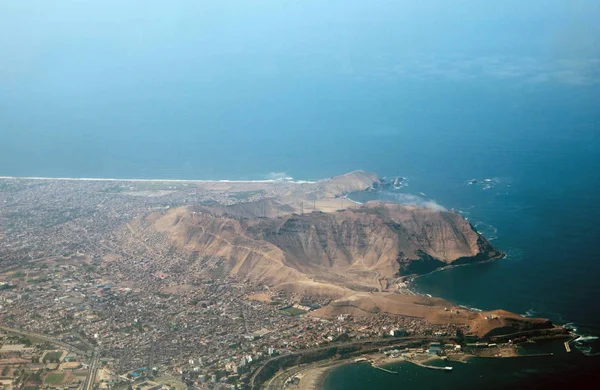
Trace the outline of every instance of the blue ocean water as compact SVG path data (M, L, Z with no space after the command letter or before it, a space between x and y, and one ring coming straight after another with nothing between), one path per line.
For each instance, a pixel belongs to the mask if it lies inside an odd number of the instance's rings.
M398 373L392 374L375 369L368 364L350 364L336 368L325 378L324 388L328 390L352 390L397 388L418 389L505 389L510 388L525 389L562 388L566 387L577 388L593 387L600 377L597 371L598 359L586 357L580 354L567 354L564 350L563 343L559 341L531 347L532 351L521 351L525 353L554 353L554 356L546 357L494 358L472 359L466 364L452 362L436 361L429 364L454 367L452 372L444 372L422 368L409 363L403 362L387 365L388 369Z
M90 121L74 131L70 123L64 131L38 132L29 138L18 132L3 134L0 158L0 175L22 176L208 179L262 179L277 171L301 179L319 179L359 168L374 171L384 176L399 175L409 177L409 186L402 191L415 194L422 193L448 208L459 210L499 248L509 254L506 260L473 268L461 268L421 278L416 285L432 294L484 309L501 307L521 313L531 312L590 328L600 329L598 305L600 268L597 255L600 177L600 113L594 104L600 100L598 88L532 86L516 88L508 83L479 81L469 82L429 81L337 80L322 80L315 95L316 82L290 82L248 104L239 104L237 115L224 115L218 119L202 119L200 109L180 108L186 102L168 103L163 112L144 111L144 115L130 115L154 129L114 130L127 124L118 118L98 124L80 112L73 112L78 121ZM31 117L11 115L0 118L5 127L13 121L31 122ZM220 130L208 133L194 130L212 124ZM57 119L67 123L74 120L67 111ZM173 110L190 110L188 116L168 114ZM29 123L29 133L38 131L34 123ZM473 177L480 181L473 186L466 183ZM473 293L489 290L490 294Z

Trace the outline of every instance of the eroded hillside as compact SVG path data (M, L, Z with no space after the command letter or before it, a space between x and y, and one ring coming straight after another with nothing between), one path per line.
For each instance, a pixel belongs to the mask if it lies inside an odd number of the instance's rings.
M230 275L275 286L299 282L323 283L359 291L389 291L401 277L414 273L427 272L444 265L485 260L501 255L460 216L454 213L394 204L371 202L360 207L327 213L317 211L301 214L289 213L291 207L275 201L263 201L259 204L211 207L181 207L162 213L154 213L135 223L165 235L181 251L201 253L206 256L223 258L226 272ZM284 209L287 214L276 216L275 210L280 214ZM271 217L256 217L264 214Z

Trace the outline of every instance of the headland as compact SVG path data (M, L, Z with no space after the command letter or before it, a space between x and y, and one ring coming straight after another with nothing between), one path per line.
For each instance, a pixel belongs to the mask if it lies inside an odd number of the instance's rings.
M449 266L500 259L502 255L459 214L425 202L416 205L381 202L355 203L346 197L351 192L376 190L401 183L400 177L387 181L364 170L313 182L287 180L229 181L9 178L0 179L0 227L2 296L6 303L3 314L4 324L32 335L52 333L56 340L75 340L80 359L87 360L86 351L106 360L117 384L128 385L122 375L140 375L139 367L157 367L156 376L183 375L186 381L197 382L209 375L256 389L281 370L322 361L335 364L364 355L377 360L380 350L422 349L437 341L451 346L481 342L500 345L511 339L564 335L565 331L544 319L527 318L501 310L478 312L460 307L442 299L414 293L407 282L411 277Z

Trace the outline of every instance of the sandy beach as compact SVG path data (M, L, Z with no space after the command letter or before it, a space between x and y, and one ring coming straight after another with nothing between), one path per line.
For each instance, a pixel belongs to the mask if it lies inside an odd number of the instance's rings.
M207 180L185 179L147 179L125 178L80 178L58 177L26 177L4 176L0 176L0 179L36 180L50 180L73 181L105 181L128 182L181 182L204 183L284 183L307 184L313 184L317 181L295 180L283 180L275 179L253 180L229 180L225 179L217 180Z
M349 362L337 362L324 366L308 370L302 374L301 380L297 388L301 390L318 390L323 388L323 383L328 374L334 369L339 366Z
M308 367L301 371L297 372L294 376L301 380L297 385L287 386L288 389L301 390L318 390L323 388L325 380L331 371L340 366L348 364L355 364L351 358L343 361L328 361ZM368 363L375 367L379 367L386 368L387 365L405 362L409 362L403 357L390 357L380 353L363 355L360 357L366 359L362 364ZM487 354L483 353L481 357L498 357L506 358L523 356L518 354L515 348L504 348L493 349L494 353ZM469 360L478 356L465 353L448 354L448 361L466 364ZM414 360L421 364L428 364L435 361L444 360L439 356L424 354L415 355Z
M311 367L297 373L295 376L301 380L297 386L288 386L287 389L302 390L318 390L323 388L324 381L330 372L341 365L354 364L351 359L340 361L329 361L319 365ZM406 359L399 357L389 357L382 354L367 354L360 357L365 359L374 366L382 366L402 362ZM426 363L435 360L439 360L439 357L429 357L419 362Z

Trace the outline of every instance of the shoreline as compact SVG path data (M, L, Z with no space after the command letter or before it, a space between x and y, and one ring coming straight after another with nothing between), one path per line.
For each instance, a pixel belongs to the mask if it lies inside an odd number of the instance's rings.
M317 367L310 369L303 373L302 378L298 387L301 390L319 390L324 389L324 384L326 379L333 370L343 365L350 364L349 361L337 361L335 362L331 362L322 366Z
M363 362L355 362L350 358L320 367L311 368L302 373L302 377L311 380L303 384L301 379L298 390L310 390L325 389L324 385L327 378L333 370L339 367L357 364L369 364L373 369L386 368L390 365L401 363L406 363L415 364L409 360L403 357L385 357L378 354L363 355L367 360ZM462 353L447 355L446 359L439 356L429 356L423 355L417 362L426 365L435 361L445 361L462 364L468 364L471 359L510 359L540 357L553 357L554 353L525 354L519 353L517 349L512 350L502 349L503 356L487 356L462 352Z
M338 357L296 366L292 365L265 382L268 389L283 389L285 379L289 390L308 390L325 389L324 384L332 371L342 366L350 366L356 364L367 364L373 368L395 374L399 367L390 367L400 363L411 363L426 369L440 369L438 364L430 364L434 362L444 362L461 364L467 364L473 359L504 359L550 357L561 354L562 350L562 340L566 337L573 341L573 335L564 335L560 336L544 336L536 339L536 342L560 343L561 347L559 354L555 349L551 352L544 348L537 351L519 349L520 344L504 343L489 345L488 348L462 351L448 350L442 356L430 354L425 348L415 348L402 351L398 354L390 354L383 351L371 349L367 352ZM299 383L291 384L286 381L295 377L299 379Z
M224 179L216 180L194 179L147 179L131 178L127 179L119 178L81 178L59 177L41 177L33 176L29 177L25 176L24 177L16 176L0 176L0 180L49 180L66 181L104 181L111 182L109 181L126 182L181 182L204 183L280 183L303 184L314 184L318 181L298 180L267 179L255 180L232 180Z
M472 266L494 262L500 260L506 259L509 256L505 253L500 251L500 254L492 257L488 259L480 261L469 262L460 264L449 264L438 268L426 273L409 275L405 276L406 278L406 283L409 284L415 280L419 278L433 274L439 272L459 267Z
M507 259L509 255L502 251L501 254L486 260L478 262L459 264L450 264L432 271L424 274L408 275L404 281L406 290L410 291L412 294L434 298L431 294L420 292L415 289L415 281L420 278L426 276L439 272L446 271L455 268L469 266L477 266L479 265ZM552 321L553 324L563 328L569 329L569 325L573 325L573 330L569 333L582 337L597 337L594 335L576 333L577 331L576 324L570 321L562 320L564 321ZM482 309L461 304L440 296L436 296L435 298L439 298L447 300L453 304L468 310L476 312L495 310L496 309ZM525 318L532 318L529 315L516 313Z
M406 289L415 295L428 297L430 298L434 298L431 294L419 292L414 287L414 282L418 279L422 277L430 275L435 273L440 272L459 267L470 266L475 266L492 262L505 259L508 256L502 251L500 255L499 255L483 261L460 264L451 264L439 268L427 273L421 274L407 275L403 281L401 282L405 283ZM469 310L477 312L488 311L487 309L482 310L478 308L462 305L442 297L434 297L447 300L451 303ZM488 309L493 311L494 309Z
M404 357L384 357L377 354L368 354L363 356L367 359L367 361L361 362L355 362L350 358L309 369L303 373L302 378L298 387L299 390L320 390L325 388L324 385L327 378L333 370L341 366L357 364L369 364L372 368L376 369L380 367L384 368L388 365L402 363L404 362L409 363ZM434 361L443 359L436 357L429 357L420 361L420 362L425 364ZM462 363L467 363L464 361L456 361ZM469 356L471 359L473 356Z

